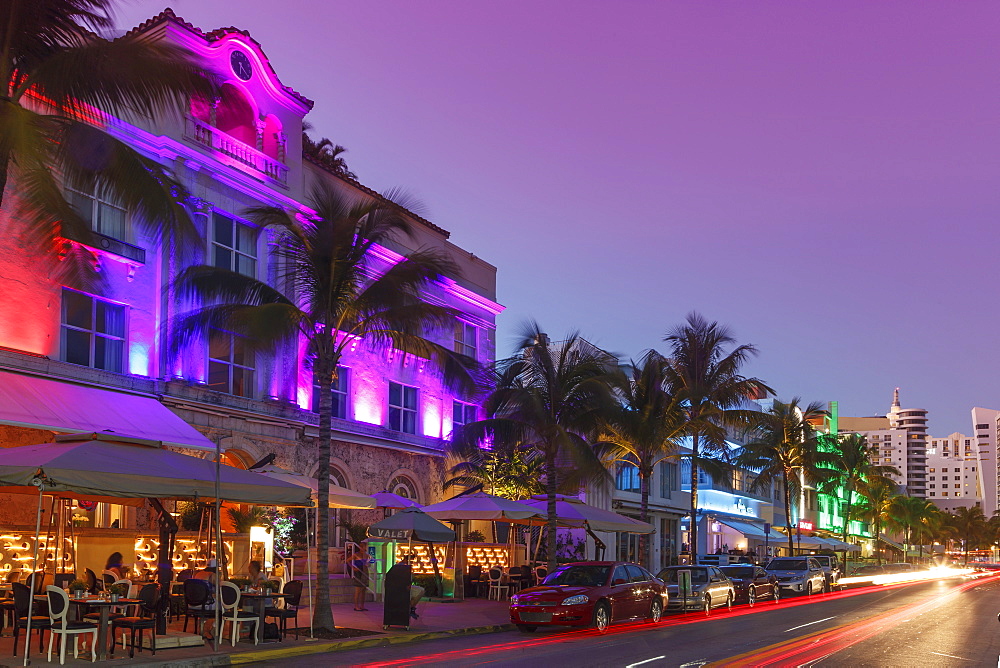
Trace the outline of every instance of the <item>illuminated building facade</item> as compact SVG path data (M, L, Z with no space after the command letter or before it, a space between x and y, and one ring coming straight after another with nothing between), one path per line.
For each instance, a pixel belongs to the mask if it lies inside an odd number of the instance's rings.
M101 423L120 431L130 423L115 407L122 396L146 398L150 411L167 410L164 421L174 416L198 430L163 442L204 452L221 443L227 463L243 467L273 452L278 465L310 475L315 473L317 420L311 375L300 353L265 355L247 353L234 336L219 331L175 359L168 356L162 332L181 308L163 290L182 267L156 240L139 234L128 211L94 193L70 193L74 207L92 218L98 241L90 251L107 286L98 295L73 290L34 270L37 255L53 251L25 246L14 219L4 221L8 233L0 244L0 373L29 382L26 419L0 408L0 446L50 441L52 433L90 428L72 419L31 383L54 382L71 389L84 388L106 408ZM108 119L106 131L168 167L193 195L186 204L202 234L204 247L194 249L201 259L276 284L281 269L268 256L276 241L272 230L258 228L243 216L249 207L278 206L308 214L303 202L312 185L321 181L344 192L378 197L375 192L302 156L302 125L313 102L281 83L258 42L233 27L204 33L167 10L127 33L183 46L197 56L222 82L218 100L192 100L188 113L153 119ZM366 494L387 489L429 504L440 498L445 443L455 424L479 417L473 398L453 396L427 361L403 351L370 349L362 340L345 353L335 391L333 482ZM410 216L416 235L394 248L377 248L373 271L385 270L411 249L434 248L450 254L461 275L442 279L427 298L461 312L453 325L432 335L436 341L488 364L495 358L496 270L493 266L449 242L449 232L414 214ZM0 511L0 522L17 520Z
M958 507L975 505L983 500L979 484L979 464L978 449L974 438L957 432L942 438L930 437L927 453L927 498L943 510L951 511Z

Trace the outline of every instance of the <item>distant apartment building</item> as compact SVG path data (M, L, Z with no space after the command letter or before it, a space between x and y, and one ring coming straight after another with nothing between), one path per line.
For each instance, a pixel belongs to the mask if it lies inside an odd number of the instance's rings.
M1000 420L1000 411L986 408L976 407L971 410L971 414L977 462L978 483L981 494L984 514L989 517L1000 509L1000 473L997 466L998 438L998 420Z
M927 499L933 502L940 509L951 512L959 507L979 505L982 500L979 472L980 466L976 440L972 437L957 432L945 437L930 437L928 442L927 457Z

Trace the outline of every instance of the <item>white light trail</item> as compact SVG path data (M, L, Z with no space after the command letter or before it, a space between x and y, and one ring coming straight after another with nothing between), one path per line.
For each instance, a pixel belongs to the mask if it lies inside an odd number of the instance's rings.
M660 660L666 658L662 654L661 656L655 657L627 665L626 668L634 668L637 666L643 665L655 661Z
M836 617L832 616L830 617L818 620L804 624L785 630L784 632L788 632L799 629L833 619Z

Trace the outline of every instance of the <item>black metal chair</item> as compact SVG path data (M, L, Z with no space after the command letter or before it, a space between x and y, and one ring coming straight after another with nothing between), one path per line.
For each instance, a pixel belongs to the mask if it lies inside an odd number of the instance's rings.
M189 578L183 582L184 599L186 607L183 630L186 634L189 616L195 618L196 625L202 624L205 619L217 617L217 611L206 607L213 603L213 593L210 581L193 578ZM202 626L196 626L200 630Z
M265 610L265 617L272 617L280 620L279 624L282 637L287 637L287 619L295 619L295 638L298 639L298 626L297 616L300 605L303 586L303 582L298 580L293 580L286 583L283 588L283 593L289 596L284 599L285 603L285 608L270 607Z
M476 597L481 595L481 588L483 581L482 566L478 564L473 564L468 566L468 572L465 580L466 594Z
M43 641L44 631L50 629L51 625L48 615L37 615L34 604L33 595L29 586L19 583L13 583L15 609L14 638L12 656L17 656L18 637L20 629L27 629L28 625L29 614L32 614L31 621L31 631L37 630L39 635L39 652L43 651ZM25 650L30 638L25 638Z
M3 599L0 599L0 628L6 628L9 624L12 628L16 620L15 611L15 606L12 591L9 595L5 593ZM6 583L10 584L18 581L20 576L19 571L11 570L6 577Z
M139 592L138 597L141 601L138 616L123 616L112 621L111 626L112 637L111 656L113 658L116 643L115 632L119 629L130 629L129 658L133 658L136 645L136 631L138 631L138 646L141 654L142 650L143 633L148 628L151 632L151 652L155 657L156 645L156 611L159 604L159 584L144 584ZM124 648L124 633L121 644Z

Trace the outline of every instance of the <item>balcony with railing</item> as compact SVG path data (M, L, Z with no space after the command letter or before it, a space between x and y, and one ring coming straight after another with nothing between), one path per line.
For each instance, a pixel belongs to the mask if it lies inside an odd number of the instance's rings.
M287 184L287 175L288 167L280 161L233 137L205 121L188 116L185 120L185 138L196 144L228 157L237 163L249 169L245 170L258 178L275 182L283 186Z

